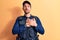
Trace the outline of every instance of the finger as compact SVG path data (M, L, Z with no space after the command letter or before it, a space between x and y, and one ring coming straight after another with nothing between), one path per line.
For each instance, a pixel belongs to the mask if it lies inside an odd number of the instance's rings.
M28 19L27 17L27 21L30 21L29 17Z
M36 22L35 18L33 18L33 21Z
M27 19L26 22L29 22L29 19Z
M32 19L35 20L35 18Z

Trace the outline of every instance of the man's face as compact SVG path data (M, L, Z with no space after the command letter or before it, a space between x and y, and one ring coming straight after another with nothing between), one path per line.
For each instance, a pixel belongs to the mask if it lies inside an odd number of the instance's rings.
M30 13L31 7L28 3L25 3L23 7L23 9L26 14Z

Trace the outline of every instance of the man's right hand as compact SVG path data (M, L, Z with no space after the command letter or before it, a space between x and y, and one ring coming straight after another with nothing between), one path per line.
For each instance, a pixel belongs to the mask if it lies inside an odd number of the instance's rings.
M29 27L30 27L30 19L28 17L26 21L26 26Z

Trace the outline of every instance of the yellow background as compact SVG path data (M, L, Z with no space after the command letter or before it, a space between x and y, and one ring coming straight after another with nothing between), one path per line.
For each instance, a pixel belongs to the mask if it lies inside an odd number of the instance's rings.
M28 0L31 2L32 6L31 14L35 15L39 17L45 30L45 34L44 35L38 34L40 35L39 38L41 40L60 40L60 0ZM22 15L23 13L22 8L22 4L23 0L0 0L0 40L15 40L15 36L11 33L14 23L17 17Z

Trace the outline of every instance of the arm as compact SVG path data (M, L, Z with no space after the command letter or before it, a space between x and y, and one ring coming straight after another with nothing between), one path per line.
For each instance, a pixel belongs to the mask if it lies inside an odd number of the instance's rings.
M36 31L40 33L40 34L44 34L44 29L38 17L36 19L37 26L35 27Z
M18 18L22 18L20 17L19 16L16 20L16 21L13 27L12 32L14 34L20 34L24 29L25 31L25 25L23 23L23 25L18 22L22 20Z
M12 30L12 33L15 34L19 34L19 29L18 18L17 18Z

